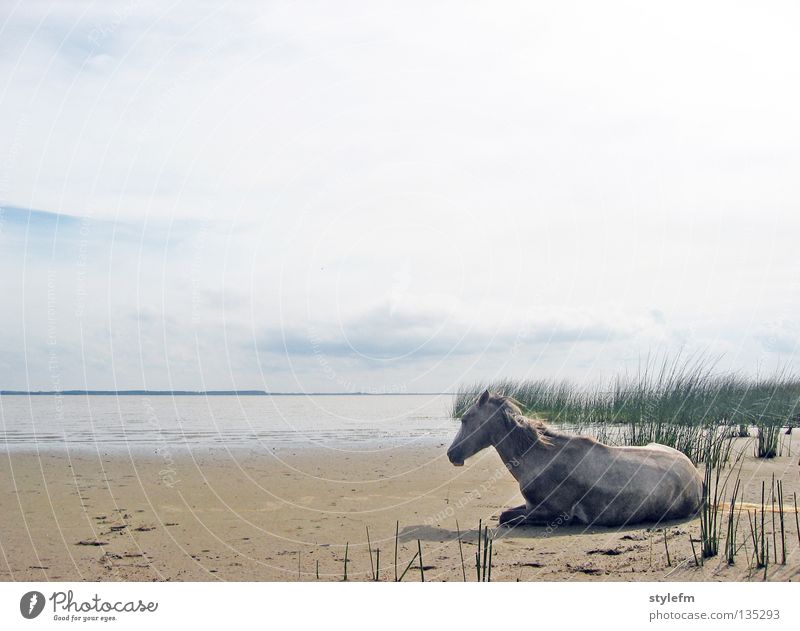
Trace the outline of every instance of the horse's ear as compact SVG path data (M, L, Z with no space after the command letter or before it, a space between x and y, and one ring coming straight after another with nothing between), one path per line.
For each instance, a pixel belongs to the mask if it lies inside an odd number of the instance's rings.
M488 402L490 395L488 389L481 394L478 402L479 406L482 406Z

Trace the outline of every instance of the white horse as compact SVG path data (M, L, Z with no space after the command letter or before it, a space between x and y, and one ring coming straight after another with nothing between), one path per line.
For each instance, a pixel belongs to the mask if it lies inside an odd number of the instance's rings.
M461 466L466 459L491 445L495 447L506 466L518 482L526 504L501 513L500 523L546 525L559 518L585 525L620 526L643 522L657 522L691 517L699 511L702 501L702 478L698 470L684 454L672 448L655 443L642 447L615 447L604 445L591 438L556 432L540 421L527 418L510 399L485 391L461 419L461 427L448 451L448 457L454 465Z

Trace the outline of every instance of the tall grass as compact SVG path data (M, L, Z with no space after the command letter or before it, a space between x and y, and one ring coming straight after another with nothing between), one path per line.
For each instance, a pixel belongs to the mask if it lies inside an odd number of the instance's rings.
M700 513L701 541L701 553L703 559L718 555L721 527L719 522L723 500L731 476L735 473L734 481L735 485L731 503L731 510L727 526L728 542L735 537L735 523L730 521L735 507L735 500L740 484L741 467L743 462L741 451L735 464L729 469L727 474L723 477L724 464L729 460L735 435L724 429L722 431L709 429L705 433L703 449L703 468L702 504ZM735 551L727 558L732 561Z
M601 440L615 444L642 445L655 442L675 447L696 462L703 461L708 431L725 427L733 434L747 433L748 427L755 426L758 431L757 454L761 457L774 457L777 453L780 426L789 424L800 410L800 378L784 371L769 377L750 378L737 374L716 372L713 362L701 357L685 360L680 358L645 362L635 375L617 377L596 387L582 388L568 381L540 380L501 380L464 386L454 395L451 414L458 419L474 402L476 395L485 389L514 398L526 413L556 424L567 425L578 431L593 434Z
M738 513L736 509L740 488L740 479L737 477L730 501L726 531L725 555L728 565L734 565L736 555L738 551L737 544L737 537L741 506Z
M762 480L761 497L761 508L760 513L756 510L753 511L752 518L748 510L748 518L750 527L750 531L754 549L753 556L756 568L764 568L764 577L766 578L769 561L769 539L766 535L765 518L766 511L765 506L765 484Z
M493 547L493 534L489 532L489 527L481 525L483 521L479 520L477 547L475 555L476 573L478 582L491 582Z

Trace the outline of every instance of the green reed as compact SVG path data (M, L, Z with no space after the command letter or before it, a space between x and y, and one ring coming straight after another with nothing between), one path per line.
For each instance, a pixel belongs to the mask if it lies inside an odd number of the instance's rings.
M451 412L458 419L473 404L477 395L485 389L514 398L526 414L592 434L613 444L643 445L653 441L679 449L696 463L703 461L706 432L724 427L732 434L747 434L750 426L756 426L758 434L757 456L768 458L778 454L780 426L792 423L800 407L800 379L784 370L769 377L746 377L738 374L716 372L714 362L701 356L688 359L645 360L635 374L619 376L595 387L584 388L568 381L542 380L503 380L465 385L454 394Z
M493 536L489 531L489 526L482 526L482 520L479 520L477 547L475 555L476 576L478 582L491 582L491 577L493 558Z

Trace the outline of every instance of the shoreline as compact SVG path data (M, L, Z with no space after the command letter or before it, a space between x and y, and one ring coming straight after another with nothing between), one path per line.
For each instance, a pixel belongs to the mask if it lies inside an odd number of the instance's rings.
M249 458L270 457L280 452L305 453L316 456L323 456L327 454L370 454L419 449L434 449L443 447L451 437L430 434L418 436L374 437L348 442L344 439L320 441L283 440L266 447L249 446L238 442L228 444L201 442L187 444L173 441L151 442L132 441L128 443L112 442L43 442L37 446L29 442L19 443L10 442L0 443L0 459L11 455L30 456L44 455L66 457L71 454L76 456L97 455L116 458L134 455L139 458L157 459L160 451L171 451L189 459L195 456L212 458L229 454L245 456Z
M342 580L346 547L349 580L371 580L372 573L365 533L368 526L372 550L381 549L380 580L394 580L395 526L399 522L398 564L400 574L421 545L427 580L463 581L457 533L460 529L468 579L473 580L478 521L495 529L493 580L613 580L761 580L761 574L748 570L743 552L731 568L719 557L708 559L703 567L694 567L689 539L699 534L699 517L679 524L633 526L619 529L589 528L554 523L551 527L497 528L497 517L503 509L523 502L517 485L493 450L485 450L458 469L449 464L443 447L438 445L363 453L281 447L268 454L210 452L171 455L171 459L137 453L0 453L0 580L318 580ZM772 474L783 481L786 498L797 492L797 437L793 437L792 456L766 461L745 457L742 479L746 501L757 501L762 479L769 489ZM800 580L800 552L793 513L786 519L787 565L770 566L768 580ZM415 564L404 580L420 580ZM670 566L666 559L664 538L670 551ZM739 527L740 540L750 532Z

